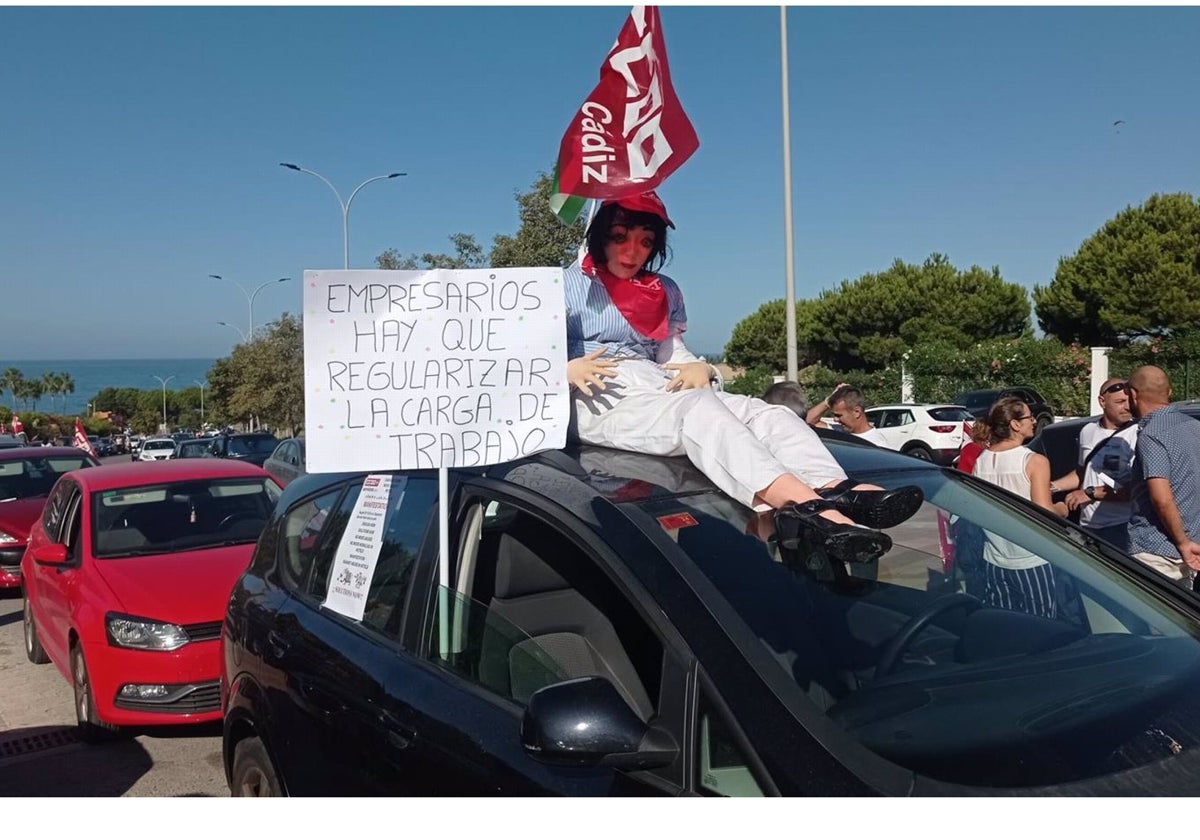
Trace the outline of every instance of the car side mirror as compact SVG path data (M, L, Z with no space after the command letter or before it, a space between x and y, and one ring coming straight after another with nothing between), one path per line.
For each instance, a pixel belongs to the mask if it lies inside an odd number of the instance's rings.
M63 543L51 543L37 547L32 550L34 562L39 565L55 567L62 567L70 565L67 548Z
M650 769L670 765L677 757L679 749L670 733L641 720L612 684L606 678L591 676L558 683L541 688L531 696L522 720L521 741L526 753L545 764L576 766L603 766L626 770Z

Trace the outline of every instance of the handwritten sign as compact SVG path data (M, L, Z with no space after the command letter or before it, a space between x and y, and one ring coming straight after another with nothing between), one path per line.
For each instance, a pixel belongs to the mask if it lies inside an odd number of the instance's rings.
M561 268L509 268L497 269L406 271L306 271L304 277L305 418L308 472L436 468L500 463L564 445L570 408L566 375L565 310Z
M360 622L365 612L367 596L382 546L384 530L389 509L389 499L393 483L393 475L367 475L356 501L335 556L328 592L323 606ZM397 479L398 497L394 507L398 510L402 501L407 479L402 476Z

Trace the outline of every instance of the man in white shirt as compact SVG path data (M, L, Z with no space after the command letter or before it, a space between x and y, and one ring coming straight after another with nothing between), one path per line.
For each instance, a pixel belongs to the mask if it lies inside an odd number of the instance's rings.
M1052 492L1069 491L1060 504L1062 513L1078 510L1080 525L1100 537L1128 551L1128 523L1133 511L1128 492L1138 429L1130 409L1129 396L1124 379L1113 377L1102 383L1098 399L1102 414L1100 419L1086 425L1080 432L1078 466L1074 471L1054 480L1051 485Z
M863 405L863 394L859 389L849 386L841 386L827 399L831 412L837 422L833 426L882 447L889 447L883 434L870 423L866 417Z

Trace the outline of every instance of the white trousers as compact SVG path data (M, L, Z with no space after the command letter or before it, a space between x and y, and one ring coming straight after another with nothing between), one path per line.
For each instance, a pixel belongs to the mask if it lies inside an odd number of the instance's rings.
M642 358L620 360L615 377L605 380L606 389L587 397L576 389L573 404L577 435L582 442L661 456L686 455L718 488L747 507L754 507L754 496L785 474L793 474L815 489L848 477L810 426L789 408L764 402L760 399L704 388L668 392L664 391L673 374Z

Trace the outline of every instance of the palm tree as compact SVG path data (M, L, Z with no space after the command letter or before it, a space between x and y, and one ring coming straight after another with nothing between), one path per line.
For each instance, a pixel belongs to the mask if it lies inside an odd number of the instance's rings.
M45 393L50 396L51 410L53 410L53 398L59 393L60 385L60 374L52 372L45 372L40 379Z
M72 377L69 373L64 371L59 374L60 378L60 394L63 398L63 409L65 414L65 409L66 395L75 393L75 384Z
M16 410L17 391L24 378L22 372L18 369L14 367L9 367L0 374L0 395L4 390L8 390L12 393L13 399L13 410Z

